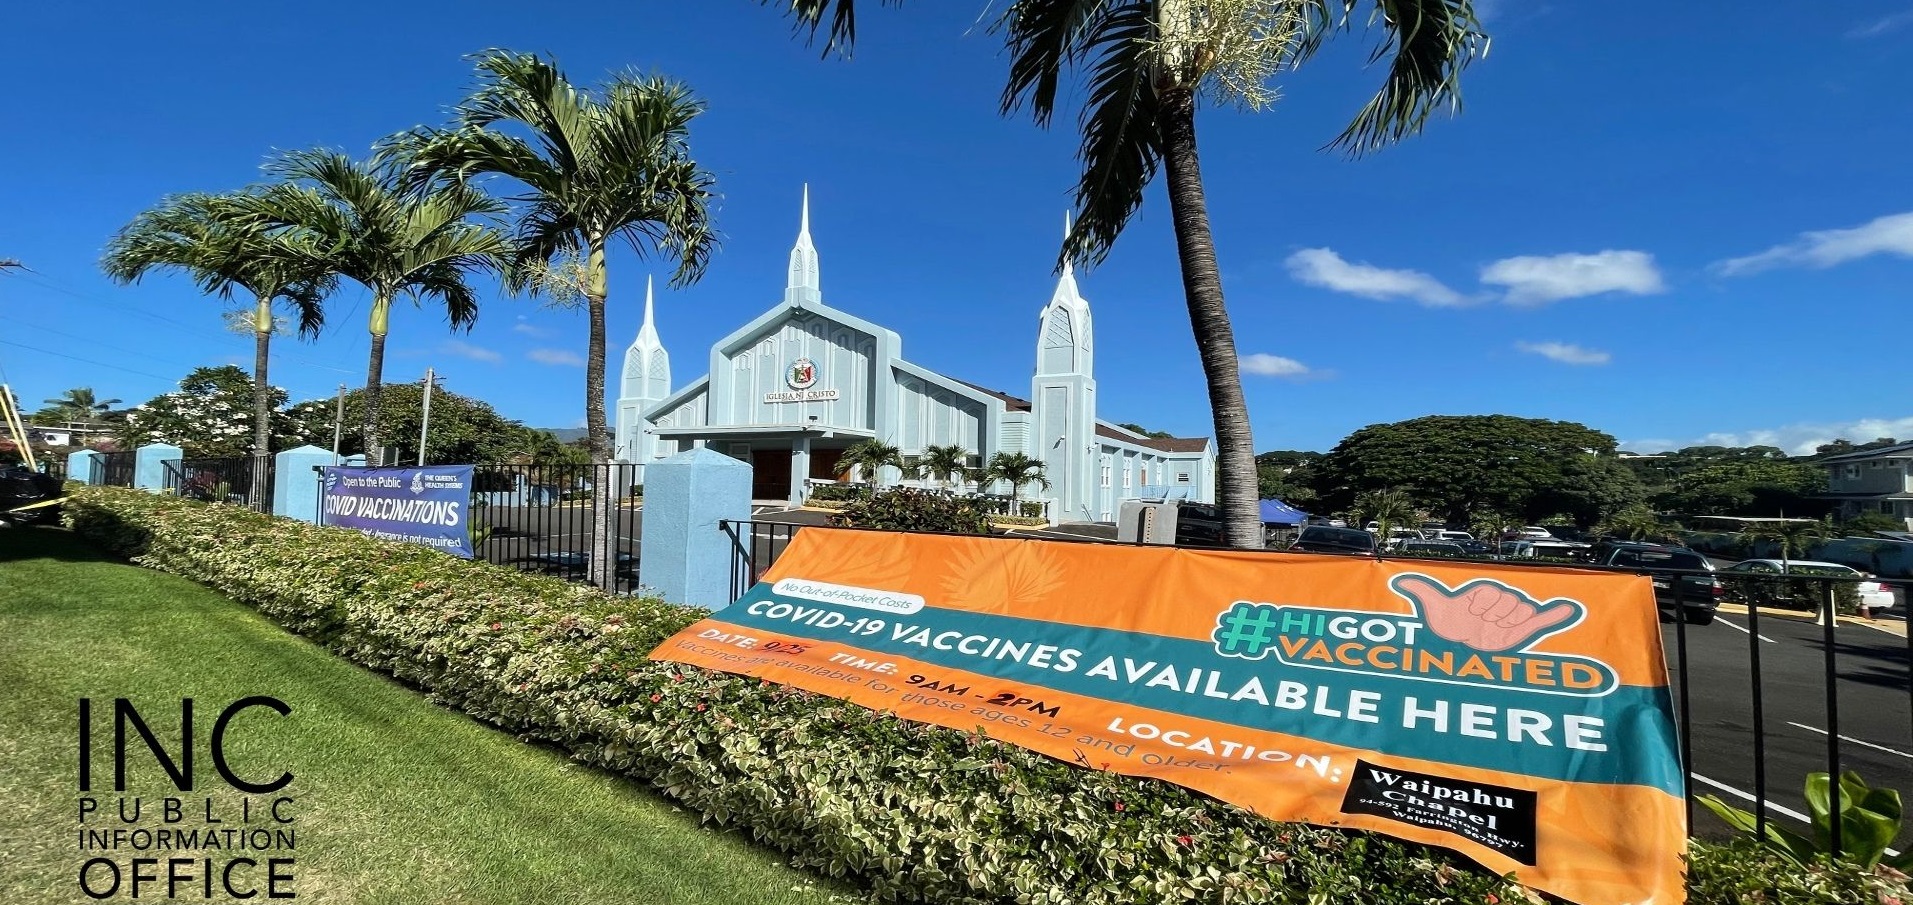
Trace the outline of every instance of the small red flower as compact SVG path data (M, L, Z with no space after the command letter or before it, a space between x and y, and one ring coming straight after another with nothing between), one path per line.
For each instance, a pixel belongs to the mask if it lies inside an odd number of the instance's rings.
M1176 841L1181 845L1187 847L1193 844L1193 837L1185 834L1176 836Z
M672 681L675 683L679 683L683 682L685 677L681 674L674 673L672 676Z
M502 623L498 622L493 622L490 626L491 630L497 631L502 629Z
M698 712L702 712L706 710L707 706L702 703L696 704L694 709Z
M413 585L414 590L421 590L426 587L426 583L422 581L416 582Z
M661 701L663 695L659 694L654 694L650 696L651 703L655 703Z
M1124 802L1118 801L1113 804L1113 809L1118 812L1125 811L1126 808Z
M1485 895L1485 902L1489 905L1498 905L1500 899L1494 893L1489 893Z

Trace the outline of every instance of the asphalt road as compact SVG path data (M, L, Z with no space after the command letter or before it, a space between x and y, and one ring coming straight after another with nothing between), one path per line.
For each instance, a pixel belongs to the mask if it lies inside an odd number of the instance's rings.
M1910 688L1907 639L1862 625L1843 624L1835 630L1833 642L1834 710L1829 714L1826 628L1810 622L1762 614L1752 634L1747 616L1722 614L1712 626L1687 626L1686 667L1691 709L1692 774L1695 794L1709 793L1749 811L1756 791L1756 763L1764 763L1768 812L1787 818L1781 807L1803 815L1807 810L1801 790L1807 773L1829 769L1829 731L1840 736L1839 770L1856 770L1872 785L1913 791L1913 692ZM1663 635L1677 707L1681 675L1676 625L1665 625ZM1728 829L1703 808L1696 808L1694 828L1697 835L1724 836ZM1761 731L1756 739L1755 721L1754 647L1759 658Z

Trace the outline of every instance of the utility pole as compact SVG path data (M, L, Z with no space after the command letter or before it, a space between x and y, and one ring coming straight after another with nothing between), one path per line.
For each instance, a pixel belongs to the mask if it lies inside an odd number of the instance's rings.
M334 466L339 465L341 460L342 432L344 406L346 387L342 382L338 387L337 394L337 402L335 416L335 430L333 451L334 455Z
M426 445L429 433L431 399L436 378L432 367L428 367L425 377L422 400L422 409L421 428L417 464L421 466L425 465L426 451Z

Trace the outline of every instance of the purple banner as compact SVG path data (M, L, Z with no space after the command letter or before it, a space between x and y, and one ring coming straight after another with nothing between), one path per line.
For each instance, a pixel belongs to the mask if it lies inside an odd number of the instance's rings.
M321 469L321 525L355 529L373 538L419 544L466 559L473 556L468 517L472 495L473 465L404 468L331 466Z

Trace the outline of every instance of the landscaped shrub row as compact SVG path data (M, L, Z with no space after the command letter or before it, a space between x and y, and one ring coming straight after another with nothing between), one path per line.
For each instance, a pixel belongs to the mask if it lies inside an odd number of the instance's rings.
M443 703L525 737L561 745L578 759L642 779L721 825L737 827L819 873L855 878L885 899L961 902L1158 903L1177 902L1509 903L1523 892L1449 854L1376 836L1273 822L1169 784L1080 769L975 735L906 722L845 703L756 680L648 661L645 654L702 612L649 600L608 597L575 585L225 506L109 488L81 488L66 505L68 524L114 553L200 581L360 663L416 685ZM1745 849L1697 846L1692 902L1885 902L1883 880L1853 871L1789 872L1778 859Z

